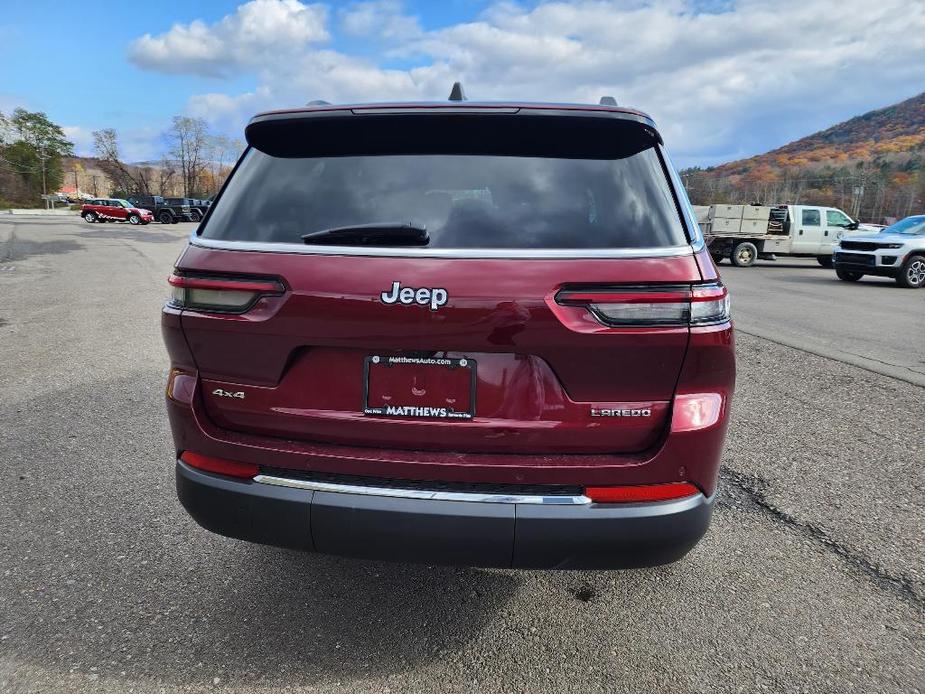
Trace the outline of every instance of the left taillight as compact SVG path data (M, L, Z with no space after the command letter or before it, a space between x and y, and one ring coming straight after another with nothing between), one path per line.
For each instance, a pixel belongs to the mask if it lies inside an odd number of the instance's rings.
M170 304L177 308L211 312L242 313L250 309L262 297L282 294L285 289L281 282L275 278L208 275L176 272L167 279L171 289Z
M730 319L730 307L728 293L725 287L719 283L689 285L652 286L624 286L569 288L561 290L556 296L556 303L565 306L584 306L601 324L611 327L655 326L692 326L724 323Z

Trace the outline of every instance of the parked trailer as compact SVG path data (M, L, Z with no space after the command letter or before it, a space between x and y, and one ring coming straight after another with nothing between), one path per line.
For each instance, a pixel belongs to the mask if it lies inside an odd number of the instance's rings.
M778 255L816 258L822 267L831 267L833 250L843 236L874 231L873 227L861 224L838 208L804 205L786 205L774 206L717 204L709 206L694 206L697 217L713 258L717 263L728 257L735 266L745 267L753 265L758 259L774 259Z

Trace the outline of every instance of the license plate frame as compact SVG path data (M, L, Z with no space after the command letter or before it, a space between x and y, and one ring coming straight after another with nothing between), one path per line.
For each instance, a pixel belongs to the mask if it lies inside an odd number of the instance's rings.
M369 416L404 419L426 419L443 421L464 420L472 420L475 416L477 376L477 361L467 357L423 357L396 355L369 355L364 359L363 380L363 414ZM462 386L467 390L468 400L468 408L457 409L449 403L430 405L419 405L408 402L399 402L393 405L381 403L370 403L370 387L371 373L391 366L439 369L450 371L461 369L468 372L468 377ZM462 378L456 377L458 381L462 382Z

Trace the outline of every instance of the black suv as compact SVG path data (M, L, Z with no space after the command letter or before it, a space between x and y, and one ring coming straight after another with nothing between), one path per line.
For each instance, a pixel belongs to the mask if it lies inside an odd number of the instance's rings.
M172 198L165 198L168 205L174 206L189 207L192 221L197 222L201 221L209 207L210 201L200 199L184 198Z
M199 221L194 218L191 207L185 199L175 198L166 198L159 196L133 195L128 198L129 202L138 207L152 211L155 219L164 224L176 223L180 221Z

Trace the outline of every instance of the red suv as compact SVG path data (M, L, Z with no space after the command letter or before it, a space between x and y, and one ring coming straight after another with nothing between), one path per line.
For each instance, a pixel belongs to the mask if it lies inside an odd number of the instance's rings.
M154 217L152 212L146 209L136 207L126 200L120 199L95 199L86 201L81 207L81 215L86 222L126 221L134 225L140 224L145 225L153 221Z
M171 361L166 400L176 449L176 479L180 501L201 526L227 536L298 549L367 558L485 566L545 568L623 568L674 562L704 535L710 519L734 382L734 351L728 299L652 118L615 106L455 102L311 107L259 114L246 126L247 149L169 277L173 297L163 310L163 333Z

